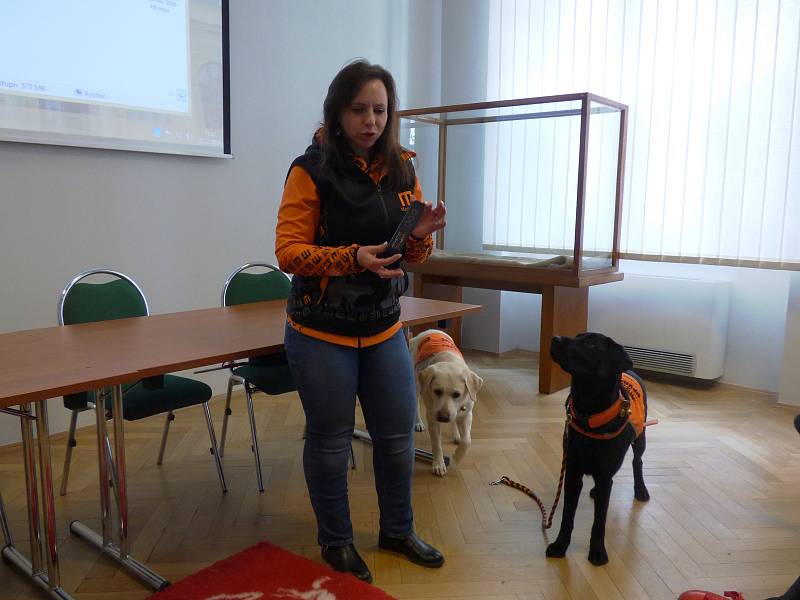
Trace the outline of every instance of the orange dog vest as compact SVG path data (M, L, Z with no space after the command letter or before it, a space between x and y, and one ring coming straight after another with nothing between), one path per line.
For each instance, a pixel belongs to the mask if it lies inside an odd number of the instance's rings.
M434 354L441 352L452 352L462 356L460 351L450 337L441 333L432 333L423 339L418 346L415 361L415 365L420 363Z
M638 437L644 429L645 417L644 391L640 383L635 378L623 372L621 384L625 389L630 400L630 406L629 421L634 428Z
M640 383L633 376L622 372L620 393L618 398L610 407L603 411L590 416L588 420L589 431L585 430L576 423L571 395L568 399L567 409L571 427L583 435L597 439L611 439L619 435L625 428L629 424L633 426L637 437L641 434L644 428L645 416L644 391ZM595 433L590 430L599 428L615 419L619 416L628 418L618 430L608 433Z

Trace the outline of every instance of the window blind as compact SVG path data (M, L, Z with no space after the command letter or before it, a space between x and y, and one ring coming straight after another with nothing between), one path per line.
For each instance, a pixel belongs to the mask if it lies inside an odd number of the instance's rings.
M487 96L491 100L591 91L630 106L620 251L623 258L694 262L800 270L800 107L798 101L800 54L800 0L490 0ZM571 166L548 155L548 149L563 145L568 159L579 124L566 122L531 132L529 122L507 122L487 132L485 154L484 246L522 249L570 245L568 226L556 235L541 223L542 216L564 210L564 195L552 196L542 186L570 189Z

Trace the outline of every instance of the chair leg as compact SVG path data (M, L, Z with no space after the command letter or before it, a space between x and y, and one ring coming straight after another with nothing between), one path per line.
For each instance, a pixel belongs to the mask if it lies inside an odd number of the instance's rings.
M161 466L163 461L163 457L165 450L167 438L171 422L175 419L173 411L169 411L166 417L158 458L156 465Z
M234 377L230 377L228 382L226 400L220 443L219 449L220 457L224 457L224 452L226 440L228 421L230 414L232 414L230 409L232 390L235 381Z
M0 531L2 531L4 542L4 546L14 546L14 541L11 532L10 527L7 520L5 511L2 499L2 495L0 492Z
M62 496L66 495L69 475L72 451L77 444L75 437L76 424L79 411L74 409L71 413L70 425L69 429L65 459L60 490L60 495Z
M211 454L213 455L218 474L219 479L223 493L227 493L228 490L221 462L212 420L208 402L204 402L203 407L207 423L211 445Z
M353 446L351 441L350 448L350 458L351 470L356 470L356 463Z
M264 492L263 479L259 447L257 439L256 426L252 396L252 387L245 381L244 386L246 395L248 412L249 416L251 435L251 449L254 455L256 466L256 473L259 492Z

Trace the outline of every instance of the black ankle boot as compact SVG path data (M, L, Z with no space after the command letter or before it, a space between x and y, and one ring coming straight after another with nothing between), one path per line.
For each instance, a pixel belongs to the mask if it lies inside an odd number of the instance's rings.
M444 557L440 551L434 548L425 542L414 532L405 537L395 537L379 532L379 546L380 548L405 555L410 561L425 567L436 568L441 567L444 563Z
M367 566L355 548L353 544L342 546L322 546L322 557L335 571L349 573L361 580L370 583L372 582L372 576Z

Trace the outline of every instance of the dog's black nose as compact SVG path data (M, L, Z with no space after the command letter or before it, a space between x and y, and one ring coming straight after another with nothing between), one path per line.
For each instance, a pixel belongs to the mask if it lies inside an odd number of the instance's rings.
M441 412L436 413L436 418L438 422L446 423L450 422L450 419L449 414Z

